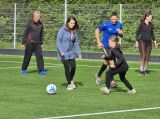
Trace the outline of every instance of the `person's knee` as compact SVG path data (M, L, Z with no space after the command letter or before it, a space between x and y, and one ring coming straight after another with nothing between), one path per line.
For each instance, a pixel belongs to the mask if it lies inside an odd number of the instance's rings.
M36 58L43 59L43 54L42 53L38 53L34 55L36 55Z
M112 60L110 60L109 63L110 64L114 65L114 61Z
M66 65L64 66L65 70L70 70L70 66L68 65Z
M125 77L123 76L119 76L120 79L123 83L125 79Z
M76 66L71 66L71 69L74 70L76 69Z
M141 56L141 60L143 60L143 62L146 58L146 56Z
M110 71L109 69L106 73L107 77L108 76L112 75L110 73Z
M110 63L106 60L105 59L104 63L107 67L109 64Z

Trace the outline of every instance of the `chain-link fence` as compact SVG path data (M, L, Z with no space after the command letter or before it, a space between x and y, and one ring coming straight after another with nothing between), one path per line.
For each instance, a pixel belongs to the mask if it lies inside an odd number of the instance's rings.
M44 46L43 50L57 50L56 43L56 38L58 31L65 23L65 13L67 13L67 16L74 16L77 20L80 27L80 31L78 32L79 42L82 51L86 51L93 52L99 51L97 47L97 44L94 32L97 27L103 23L109 20L110 15L112 11L116 11L118 13L119 19L123 26L124 37L121 40L121 44L124 48L123 53L135 53L139 51L135 47L135 41L136 31L140 22L140 17L144 16L145 13L149 11L152 13L153 17L152 23L154 24L155 28L155 36L157 41L160 41L159 34L160 23L159 21L160 5L152 5L146 4L141 5L131 4L119 4L121 5L115 4L67 4L67 11L65 11L65 4L26 4L12 3L10 4L0 4L0 18L1 22L0 25L0 48L14 48L19 49L21 45L22 36L24 31L25 26L29 20L33 18L33 14L35 10L39 10L41 13L41 19L43 23L44 27ZM153 54L159 54L159 48L155 49L153 47ZM102 40L102 33L100 33L100 37Z

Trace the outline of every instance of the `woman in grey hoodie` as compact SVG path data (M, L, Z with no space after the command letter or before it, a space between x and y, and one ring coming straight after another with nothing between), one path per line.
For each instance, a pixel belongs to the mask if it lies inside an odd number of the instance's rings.
M70 16L67 20L65 25L62 27L60 29L58 33L56 41L57 47L57 59L61 60L64 66L66 79L67 79L68 85L67 89L69 90L73 90L76 87L73 81L73 79L75 72L76 68L75 57L75 53L73 47L73 45L80 60L82 58L80 49L79 44L77 33L78 29L79 31L79 26L76 19L72 16Z

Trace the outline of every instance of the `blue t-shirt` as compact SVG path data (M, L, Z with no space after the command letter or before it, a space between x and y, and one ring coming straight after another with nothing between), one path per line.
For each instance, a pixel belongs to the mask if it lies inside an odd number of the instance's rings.
M118 20L116 24L112 24L111 21L109 21L107 22L102 24L98 27L99 31L103 31L103 33L102 44L107 47L111 47L109 45L109 38L112 36L118 36L118 29L122 30L122 25Z

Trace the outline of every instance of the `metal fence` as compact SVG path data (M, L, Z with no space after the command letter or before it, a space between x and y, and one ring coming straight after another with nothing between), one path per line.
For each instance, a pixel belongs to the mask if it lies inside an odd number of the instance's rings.
M25 26L29 20L33 18L33 14L34 10L40 10L41 14L41 19L43 23L44 27L44 50L56 50L56 37L59 29L65 24L66 16L75 16L80 26L80 31L78 32L79 42L82 51L88 51L93 52L98 51L97 44L94 32L97 27L101 24L109 20L110 15L112 11L116 11L118 13L119 19L123 26L124 37L122 38L121 43L126 53L134 53L139 51L135 49L135 41L136 31L140 22L140 17L143 16L146 12L151 11L153 18L152 22L155 27L155 35L158 42L160 40L159 33L160 23L159 19L160 9L160 5L153 5L145 4L139 5L133 4L37 4L26 4L12 3L10 4L0 4L0 21L1 19L0 28L0 48L12 48L19 49L21 44L22 37ZM154 50L154 54L159 54L159 48ZM102 39L102 32L100 36Z

